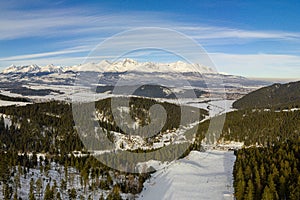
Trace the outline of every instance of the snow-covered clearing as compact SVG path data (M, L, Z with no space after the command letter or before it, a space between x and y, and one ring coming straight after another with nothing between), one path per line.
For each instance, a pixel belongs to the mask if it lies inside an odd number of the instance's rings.
M10 106L12 105L23 106L31 103L27 102L23 102L9 101L0 100L0 106Z
M232 108L232 105L235 100L222 99L218 98L188 98L174 99L156 98L155 100L159 101L172 103L181 105L185 105L195 107L204 109L209 111L209 117L213 117L219 115L230 112L236 110Z
M192 151L187 157L174 162L169 166L154 173L150 179L144 183L144 191L140 194L138 199L142 200L165 199L188 200L197 199L195 200L210 199L214 200L223 199L233 199L233 189L232 184L233 180L232 173L235 157L232 151L222 151L210 150L212 151L202 152Z

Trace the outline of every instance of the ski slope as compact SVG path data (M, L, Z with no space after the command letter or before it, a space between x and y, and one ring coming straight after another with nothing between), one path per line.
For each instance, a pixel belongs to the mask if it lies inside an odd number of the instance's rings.
M167 167L154 173L151 178L144 183L144 189L139 196L138 200L145 200L162 199L167 200L171 199L182 200L200 200L204 199L206 200L233 199L233 189L232 185L233 181L232 172L235 159L233 152L212 150L211 151L203 152L192 151L188 156L183 159L177 160Z

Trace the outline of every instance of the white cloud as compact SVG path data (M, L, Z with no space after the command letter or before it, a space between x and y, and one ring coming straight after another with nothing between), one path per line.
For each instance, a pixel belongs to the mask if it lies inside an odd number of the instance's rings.
M88 12L84 12L84 9L80 8L48 9L27 11L21 10L15 10L10 8L6 10L0 8L0 40L15 39L19 38L39 36L39 37L60 36L60 37L74 35L85 37L91 37L108 35L132 28L147 26L152 26L170 28L177 30L189 35L195 39L222 39L226 38L245 39L300 39L300 33L296 32L270 31L245 30L236 28L212 26L204 24L200 24L178 23L171 19L176 19L176 14L161 13L155 12L135 12L119 13L93 12L92 8Z
M24 62L25 61L28 59L39 58L41 58L53 56L58 56L75 53L82 52L86 52L90 50L91 49L85 46L79 46L79 47L57 51L48 52L32 54L28 54L22 55L12 56L1 58L0 57L0 61L15 61L20 60Z
M209 54L213 61L216 65L218 70L227 72L231 74L241 75L251 77L265 77L288 78L296 78L300 77L300 56L291 55L275 54L236 54L214 53Z
M227 27L207 26L196 25L194 26L181 26L176 28L179 30L186 31L195 39L222 39L226 38L255 39L300 39L300 33L296 32L271 31L267 31L249 30L234 28Z

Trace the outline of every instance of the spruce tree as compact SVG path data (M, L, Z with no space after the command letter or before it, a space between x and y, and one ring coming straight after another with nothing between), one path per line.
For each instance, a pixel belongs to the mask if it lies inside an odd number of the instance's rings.
M120 194L120 187L116 185L113 187L113 189L109 195L108 194L107 200L122 200L122 198Z
M254 171L254 175L255 191L255 199L259 199L261 197L262 189L261 179L257 168L255 165Z
M237 199L238 200L243 199L244 194L245 190L245 184L243 172L242 166L241 165L238 169L238 170L235 182L236 187L234 188L236 188L235 195Z
M275 183L274 182L274 178L273 174L270 174L268 177L268 184L270 191L272 194L274 200L280 199L279 198L277 192Z
M50 186L49 182L46 187L44 196L44 200L52 200L53 198L54 197L53 192L50 187Z
M0 165L0 182L7 183L9 179L10 170L9 169L8 161L7 157L5 153L1 153L0 151L0 156L1 160Z
M99 200L105 200L103 194L103 192L100 196Z
M251 179L248 181L246 192L245 199L249 200L253 200L254 198L254 187L252 182Z
M36 191L39 197L41 196L41 193L43 188L41 187L43 187L42 183L43 185L41 177L39 177L36 182Z
M57 192L56 196L56 200L61 200L61 196L60 192Z
M14 194L13 200L18 200L18 196L16 191Z
M267 185L264 189L262 196L262 200L273 200L274 199L271 191L269 187Z
M3 186L3 192L4 200L10 200L12 196L13 192L12 186L11 188L7 183L4 183Z
M71 188L73 189L69 190L69 198L72 200L72 199L76 199L77 193L75 189L76 188Z

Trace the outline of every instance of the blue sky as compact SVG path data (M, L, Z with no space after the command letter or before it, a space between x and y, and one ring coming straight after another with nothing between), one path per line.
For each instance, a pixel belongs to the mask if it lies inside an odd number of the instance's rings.
M299 23L300 15L300 1L229 1L197 0L175 1L163 0L157 1L133 1L129 0L117 1L51 1L13 0L13 1L0 1L0 70L12 64L19 65L35 64L44 65L50 64L61 65L70 65L82 63L91 50L98 44L108 38L123 31L141 27L157 27L173 29L188 36L204 47L216 65L217 69L222 72L252 77L285 78L297 79L300 75L300 27ZM168 62L175 58L161 56L151 57L156 61Z

